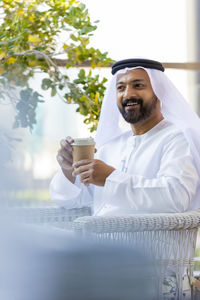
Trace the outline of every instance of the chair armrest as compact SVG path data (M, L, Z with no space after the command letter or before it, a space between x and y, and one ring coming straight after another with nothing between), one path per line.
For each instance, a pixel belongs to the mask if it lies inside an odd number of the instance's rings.
M200 210L196 210L188 212L180 213L171 213L145 214L141 214L114 216L97 216L85 217L77 218L73 223L73 229L78 232L93 233L101 233L124 232L133 232L150 231L173 230L189 229L196 228L200 227Z

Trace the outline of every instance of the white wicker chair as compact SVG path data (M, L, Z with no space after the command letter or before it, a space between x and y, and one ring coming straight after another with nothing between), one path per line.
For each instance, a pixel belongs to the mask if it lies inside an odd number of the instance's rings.
M194 255L196 243L197 232L200 225L200 210L182 213L166 214L150 214L102 217L98 216L86 217L77 218L73 223L73 229L79 234L91 237L100 241L103 240L108 240L114 242L127 243L133 246L139 244L145 253L152 255L156 258L156 263L159 276L158 295L158 299L164 299L162 288L162 284L167 272L174 271L177 280L176 299L182 299L183 283L182 277L184 272L187 271L191 288L191 298L193 298L192 282L193 280Z

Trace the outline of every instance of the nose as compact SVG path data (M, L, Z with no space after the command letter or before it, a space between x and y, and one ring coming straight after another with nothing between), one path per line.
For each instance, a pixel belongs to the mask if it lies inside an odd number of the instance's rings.
M123 97L124 99L128 99L132 97L136 97L137 95L135 90L129 85L127 85L124 91Z

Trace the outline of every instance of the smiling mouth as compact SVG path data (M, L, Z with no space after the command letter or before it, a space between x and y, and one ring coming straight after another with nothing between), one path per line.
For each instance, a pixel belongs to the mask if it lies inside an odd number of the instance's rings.
M129 110L137 108L137 107L141 105L137 102L134 102L130 101L124 105L125 110Z

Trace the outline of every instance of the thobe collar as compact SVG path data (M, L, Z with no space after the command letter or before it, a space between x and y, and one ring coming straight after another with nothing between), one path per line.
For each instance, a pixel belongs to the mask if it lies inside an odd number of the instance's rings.
M128 139L128 146L135 146L142 141L143 141L148 138L155 134L159 131L166 127L169 123L166 119L163 119L151 129L145 133L140 135L133 135L131 130L130 132L130 135Z

